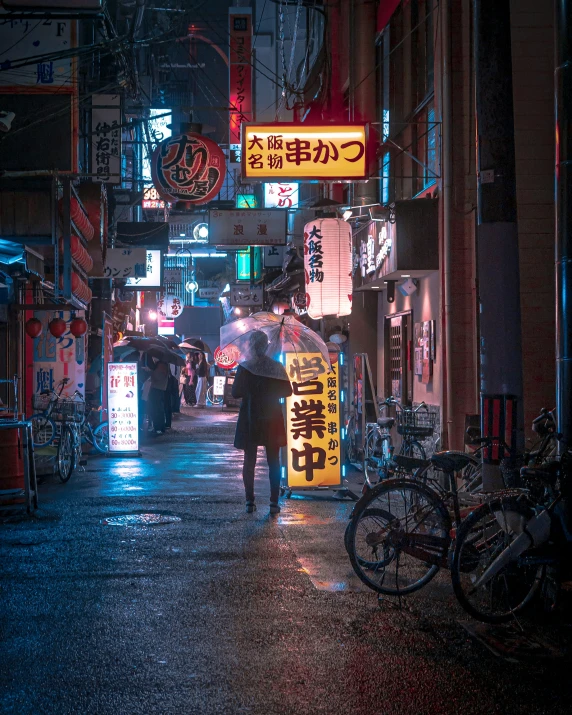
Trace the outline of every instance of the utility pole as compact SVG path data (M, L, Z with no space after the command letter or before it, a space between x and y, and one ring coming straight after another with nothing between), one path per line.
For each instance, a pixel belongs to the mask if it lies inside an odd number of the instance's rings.
M555 73L555 105L556 168L555 176L556 236L555 265L556 299L556 344L557 418L559 437L559 454L572 447L572 241L572 202L568 196L572 188L572 39L569 34L572 30L572 2L568 0L556 0L555 33L556 64Z
M480 314L480 371L482 404L488 404L484 398L491 396L496 400L495 419L488 421L484 408L482 417L487 436L507 439L508 429L503 431L503 425L511 423L516 442L512 446L521 451L524 447L521 325L514 133L510 13L510 0L474 0L474 42L477 143L478 208L477 219L477 241ZM503 484L497 459L490 458L483 462L483 484L485 491L502 488ZM503 410L511 398L516 399L516 414L507 415ZM503 434L492 434L496 430Z

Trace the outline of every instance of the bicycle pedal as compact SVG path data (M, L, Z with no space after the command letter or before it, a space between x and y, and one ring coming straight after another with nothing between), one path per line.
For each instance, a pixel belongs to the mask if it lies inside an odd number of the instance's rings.
M87 461L86 459L79 461L79 466L86 466L88 462Z

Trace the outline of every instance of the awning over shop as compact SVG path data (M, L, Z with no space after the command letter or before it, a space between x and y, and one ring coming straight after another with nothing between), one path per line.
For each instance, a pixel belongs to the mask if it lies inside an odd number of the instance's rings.
M16 264L22 265L28 273L34 274L44 279L44 260L42 256L27 246L15 242L0 238L0 265L9 266Z

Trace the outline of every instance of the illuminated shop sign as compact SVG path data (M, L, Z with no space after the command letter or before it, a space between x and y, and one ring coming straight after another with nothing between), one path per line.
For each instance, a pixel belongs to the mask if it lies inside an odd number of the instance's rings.
M329 486L341 485L342 463L341 453L339 365L333 364L330 373L322 355L318 353L286 353L286 370L292 384L293 393L286 401L286 418L287 432L286 465L288 486L295 488Z
M144 191L143 195L142 206L143 209L162 209L165 207L165 203L160 197L155 187L147 187Z
M299 200L299 183L266 183L264 186L265 204L265 208L297 208Z
M367 125L311 125L288 123L268 124L242 124L242 175L245 179L275 182L281 180L354 180L367 178Z
M137 363L108 363L107 377L108 412L109 416L109 452L138 452L139 446L138 441L139 437L138 420L138 396Z
M128 277L126 280L126 286L136 290L145 290L158 289L162 287L163 280L162 253L161 249L146 249L146 277Z

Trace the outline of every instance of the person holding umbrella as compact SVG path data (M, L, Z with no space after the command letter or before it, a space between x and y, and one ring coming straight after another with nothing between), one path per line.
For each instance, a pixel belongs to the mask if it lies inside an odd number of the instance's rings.
M264 446L269 469L270 489L270 514L280 513L279 499L280 483L280 448L286 445L286 433L280 399L292 395L292 389L283 365L267 356L268 338L264 332L255 330L251 332L248 338L248 345L250 357L239 366L232 388L233 398L242 398L236 430L234 444L236 448L244 451L243 478L246 500L246 512L251 513L256 510L254 487L254 481L258 447Z
M198 362L196 368L197 383L196 390L196 403L195 407L200 408L206 408L206 396L208 384L209 364L204 353L202 351L198 353Z

